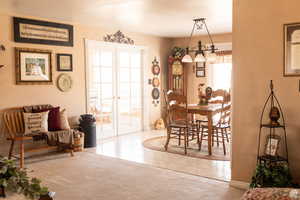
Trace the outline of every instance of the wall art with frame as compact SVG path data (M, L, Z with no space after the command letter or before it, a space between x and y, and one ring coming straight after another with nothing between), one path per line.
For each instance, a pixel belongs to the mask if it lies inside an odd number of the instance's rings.
M284 76L300 76L300 23L293 23L291 24L284 24L284 67L283 72Z
M206 66L205 62L196 62L196 67L195 71L196 77L206 77L206 70L205 66Z
M34 49L24 48L15 48L15 52L16 74L16 84L19 85L23 85L44 84L52 84L52 52L49 50Z
M58 54L56 55L57 59L57 71L73 71L73 67L72 54Z
M65 46L73 46L73 26L68 24L64 24L45 21L30 19L25 18L13 17L14 29L14 38L15 42L29 43L42 44L54 45Z

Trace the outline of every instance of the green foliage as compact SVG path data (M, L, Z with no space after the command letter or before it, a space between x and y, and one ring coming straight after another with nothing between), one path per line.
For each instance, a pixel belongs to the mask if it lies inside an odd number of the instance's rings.
M292 182L292 176L291 176L289 168L287 164L281 163L283 164L276 164L270 165L258 164L256 168L255 172L252 178L252 181L250 185L251 188L258 187L279 187L283 188L288 187L293 187L297 186Z
M37 199L42 195L44 195L48 193L48 188L44 187L43 187L39 184L42 182L38 179L34 178L29 178L25 169L21 169L17 168L14 162L14 161L8 159L4 157L0 157L0 186L2 186L7 190L21 194L24 194L27 198L32 199Z
M174 47L172 50L172 56L175 58L179 59L185 55L185 49L180 47Z

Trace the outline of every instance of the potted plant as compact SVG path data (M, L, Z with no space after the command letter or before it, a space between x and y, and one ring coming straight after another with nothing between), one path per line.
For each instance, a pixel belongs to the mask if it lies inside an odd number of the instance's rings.
M288 165L285 163L281 163L283 164L276 164L271 165L259 164L257 166L250 185L251 188L260 187L279 187L283 188L288 187L299 187L297 184L293 183L291 174L290 173Z
M1 197L5 197L5 191L9 191L14 193L23 194L26 198L31 199L40 199L45 198L45 196L48 196L48 192L49 194L48 188L44 187L41 186L41 182L39 179L35 178L29 178L25 169L20 169L16 167L15 162L4 157L0 157L0 186L1 190L0 191Z

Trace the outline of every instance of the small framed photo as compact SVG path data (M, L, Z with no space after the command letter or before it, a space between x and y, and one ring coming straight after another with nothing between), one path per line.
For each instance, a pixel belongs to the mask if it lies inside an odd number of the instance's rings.
M52 84L52 52L49 50L32 49L24 48L15 48L16 70L16 84L18 85L31 84Z
M276 135L272 135L274 136L267 136L266 144L265 149L265 154L268 155L272 156L276 156L278 152L280 140L281 140L281 137Z
M205 68L206 67L206 63L204 62L196 62L196 68Z
M284 27L284 68L283 73L284 71L284 76L300 76L300 56L299 58L300 50L300 23L295 23L291 24L285 24Z
M72 58L72 54L57 54L57 71L73 71L73 65Z
M196 68L196 77L205 77L205 68L201 67L203 68Z

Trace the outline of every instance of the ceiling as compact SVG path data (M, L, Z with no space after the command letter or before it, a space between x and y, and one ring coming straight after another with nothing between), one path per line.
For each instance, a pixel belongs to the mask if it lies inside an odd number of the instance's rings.
M0 0L0 11L12 12L17 14L64 21L72 23L77 23L103 27L108 27L118 29L125 31L135 32L166 37L181 37L188 36L191 31L193 23L192 19L201 17L205 17L209 30L214 34L231 32L232 28L232 0ZM204 34L205 32L200 30L197 34Z

